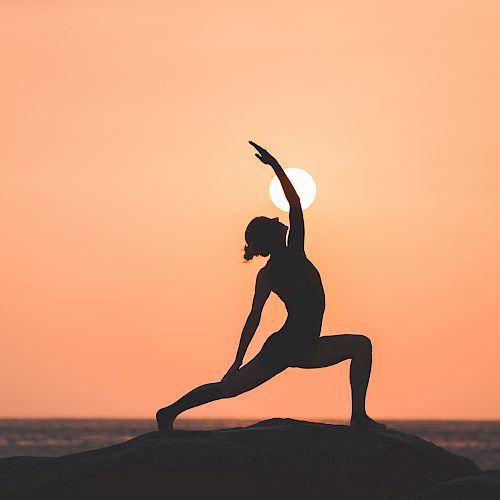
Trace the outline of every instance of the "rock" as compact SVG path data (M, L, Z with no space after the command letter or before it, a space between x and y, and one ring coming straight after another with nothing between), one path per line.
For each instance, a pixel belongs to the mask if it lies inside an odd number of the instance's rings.
M445 499L460 500L496 500L500 499L500 471L487 471L480 475L474 476L469 476L439 483L416 494L408 497L408 500L441 500Z
M54 458L32 457L11 457L0 460L0 498L9 500L34 499L121 499L161 499L184 500L201 498L210 500L239 499L303 500L308 499L398 499L445 481L464 480L482 472L474 463L419 438L392 429L380 430L357 429L349 426L314 423L289 419L270 419L247 427L209 431L175 431L169 434L151 432L114 446Z

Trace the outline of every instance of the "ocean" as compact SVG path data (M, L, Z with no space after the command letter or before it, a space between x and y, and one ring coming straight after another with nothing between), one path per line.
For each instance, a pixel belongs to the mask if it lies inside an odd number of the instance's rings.
M0 419L0 458L12 456L56 456L88 450L116 444L156 429L156 422L148 419ZM459 455L470 458L484 470L500 469L500 421L460 421L438 420L381 420L388 426L420 437ZM262 419L178 419L175 424L175 429L196 430L207 430L251 425ZM346 424L344 421L320 419L323 423Z

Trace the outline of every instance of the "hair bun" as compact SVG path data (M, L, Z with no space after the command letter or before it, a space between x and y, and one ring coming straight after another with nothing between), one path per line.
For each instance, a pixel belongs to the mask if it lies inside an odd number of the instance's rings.
M254 253L253 249L250 248L249 245L245 245L244 250L244 259L248 261L252 259L256 254Z

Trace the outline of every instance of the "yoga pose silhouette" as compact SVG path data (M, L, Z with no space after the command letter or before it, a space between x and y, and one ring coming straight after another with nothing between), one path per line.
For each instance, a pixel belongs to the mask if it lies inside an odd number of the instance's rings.
M350 377L352 400L351 425L363 427L384 428L384 424L379 423L370 418L365 411L365 398L372 365L372 344L365 335L349 334L320 336L325 303L324 292L319 272L304 254L304 223L300 199L283 169L275 158L260 146L250 141L257 151L256 156L262 163L270 165L280 181L289 204L290 229L287 243L286 238L288 227L277 218L257 217L250 222L245 233L246 244L244 259L249 260L256 256L271 256L265 266L258 272L252 307L243 329L235 360L221 381L202 385L194 389L169 406L160 409L156 414L159 431L172 431L174 419L181 413L191 408L219 399L233 397L255 388L289 367L318 368L334 365L351 358ZM259 353L245 365L241 366L248 346L259 324L264 305L271 292L276 293L286 306L288 316L283 327L268 338Z

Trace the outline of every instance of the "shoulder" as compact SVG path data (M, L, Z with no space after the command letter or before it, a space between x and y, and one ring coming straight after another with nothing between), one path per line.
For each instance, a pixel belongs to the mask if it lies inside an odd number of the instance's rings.
M260 269L257 275L255 287L255 297L259 300L264 300L268 297L272 290L271 287L266 266L264 268Z
M294 261L306 259L307 261L307 257L306 255L304 247L296 248L293 246L287 245L287 250L289 258Z
M257 281L268 281L269 277L269 270L268 263L266 263L266 265L259 270L257 274Z
M259 288L264 289L272 289L271 284L270 267L268 262L264 267L260 269L257 275L256 282L256 286Z

